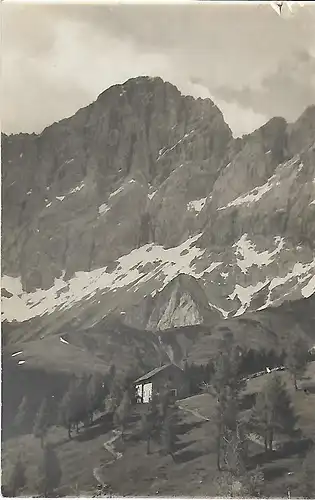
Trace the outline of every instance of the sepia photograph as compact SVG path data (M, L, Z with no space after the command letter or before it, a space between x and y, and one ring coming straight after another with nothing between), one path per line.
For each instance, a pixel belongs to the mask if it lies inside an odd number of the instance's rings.
M224 2L199 0L83 2L3 0L1 6L1 492L4 497L54 498L58 497L315 498L315 2L264 1Z

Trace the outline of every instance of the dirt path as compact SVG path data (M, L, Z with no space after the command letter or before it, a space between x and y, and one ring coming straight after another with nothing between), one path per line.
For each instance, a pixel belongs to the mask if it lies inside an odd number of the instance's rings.
M121 437L121 432L113 429L112 433L112 437L103 444L104 448L114 457L114 459L106 463L106 466L110 465L123 456L121 452L116 451L114 447L114 442L119 439L120 435ZM93 475L97 482L103 486L107 486L107 484L102 476L103 476L102 471L103 467L97 467L93 469Z
M104 443L104 447L107 451L113 455L115 460L119 459L122 457L122 453L116 451L113 445L113 443L117 440L118 440L121 435L121 432L116 430L113 430L113 435L110 439L105 442Z
M183 406L179 404L177 404L178 408L182 410L183 411L190 413L196 417L202 420L206 421L210 421L210 419L201 414L196 410L190 409Z

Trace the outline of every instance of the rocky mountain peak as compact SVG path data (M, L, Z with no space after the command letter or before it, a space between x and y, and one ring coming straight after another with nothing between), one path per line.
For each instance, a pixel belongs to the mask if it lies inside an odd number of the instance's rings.
M133 327L159 329L199 322L211 322L215 314L224 318L253 309L281 303L284 297L297 298L309 296L313 289L315 233L313 221L315 208L314 171L314 107L310 107L293 125L276 116L251 134L235 140L220 111L210 99L203 100L181 95L176 87L158 78L139 77L112 87L101 94L95 103L80 110L72 117L48 127L39 135L2 136L3 180L3 235L2 246L4 319L26 321L32 336L40 332L53 333L75 322L76 327L96 325L111 313L117 315ZM18 335L30 335L22 329Z
M306 108L299 118L297 119L295 123L289 125L288 130L288 135L289 137L288 144L290 155L293 156L297 154L302 150L304 150L310 147L314 144L315 136L315 105Z
M3 136L2 145L3 171L3 259L5 272L14 276L21 276L23 285L29 290L52 287L54 278L62 276L63 270L69 278L76 271L84 271L103 266L135 247L141 239L143 217L146 211L148 190L151 184L157 188L174 170L187 161L211 163L215 173L231 136L231 131L224 121L222 114L210 100L204 101L182 96L176 87L158 78L141 77L107 89L92 105L78 111L74 116L48 127L39 135ZM123 228L118 229L113 240L106 244L104 240L117 224L124 224L122 218L129 206L135 213L133 222L127 222L132 234L117 236ZM113 220L108 210L110 198L116 207L116 216ZM122 201L123 191L126 195Z

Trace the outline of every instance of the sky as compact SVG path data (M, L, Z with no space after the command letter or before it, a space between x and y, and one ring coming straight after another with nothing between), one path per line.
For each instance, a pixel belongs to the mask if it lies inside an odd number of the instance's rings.
M7 133L32 132L40 133L45 127L65 117L72 116L78 109L95 101L98 95L110 86L137 76L159 76L177 86L182 93L196 97L210 97L222 111L235 136L250 132L260 126L273 116L283 116L289 121L295 121L308 105L315 103L315 5L297 6L292 14L286 10L281 18L268 4L224 5L193 1L189 4L137 5L124 4L116 5L17 4L7 0L2 5L2 77L1 82L2 130Z

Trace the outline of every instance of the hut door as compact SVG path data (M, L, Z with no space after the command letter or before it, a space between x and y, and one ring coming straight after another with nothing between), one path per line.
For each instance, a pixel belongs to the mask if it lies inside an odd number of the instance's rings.
M143 386L143 403L147 403L151 400L152 396L152 383L148 383Z

